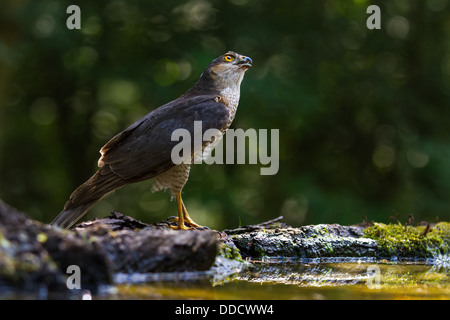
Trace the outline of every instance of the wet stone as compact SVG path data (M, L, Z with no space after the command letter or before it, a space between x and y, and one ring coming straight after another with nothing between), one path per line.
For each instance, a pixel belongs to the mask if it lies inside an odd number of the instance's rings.
M371 239L363 238L364 234L362 228L353 226L327 225L304 226L297 228L288 227L288 228L265 229L254 231L234 234L230 237L239 249L243 257L255 259L268 258L308 258L331 257L372 257L376 256L377 250L377 242Z

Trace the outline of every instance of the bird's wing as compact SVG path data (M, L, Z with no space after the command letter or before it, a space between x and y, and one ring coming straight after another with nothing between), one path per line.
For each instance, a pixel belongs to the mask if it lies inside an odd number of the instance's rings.
M202 135L206 130L214 128L220 130L225 127L229 119L230 113L226 106L217 100L217 96L206 95L189 98L179 98L151 112L111 139L101 150L102 155L99 161L99 166L109 165L112 171L125 180L138 181L144 177L151 178L169 169L175 165L172 161L171 156L172 149L180 142L171 140L173 131L182 128L188 130L191 135L191 140L194 140L194 121L202 121Z

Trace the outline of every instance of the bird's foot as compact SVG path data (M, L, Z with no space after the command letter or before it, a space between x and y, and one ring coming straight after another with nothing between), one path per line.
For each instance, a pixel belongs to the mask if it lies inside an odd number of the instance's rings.
M196 228L189 227L184 224L178 224L174 225L169 225L170 228L174 230L193 230Z
M208 227L199 225L193 221L189 218L188 219L184 219L184 222L180 224L179 222L179 218L177 217L170 217L169 219L173 221L176 225L169 225L170 228L176 230L198 230L209 229Z

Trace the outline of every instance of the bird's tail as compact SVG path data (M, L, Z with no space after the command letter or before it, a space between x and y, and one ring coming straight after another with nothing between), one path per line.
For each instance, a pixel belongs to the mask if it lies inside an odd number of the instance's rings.
M67 209L63 209L63 211L55 218L51 224L52 225L56 226L61 228L68 229L82 217L99 199L95 201L81 205L78 206L73 208Z
M125 180L116 175L107 164L105 166L98 170L90 179L80 186L71 194L70 198L66 203L62 212L55 218L51 224L58 227L68 229L75 223L100 200L106 195L116 189L126 184Z

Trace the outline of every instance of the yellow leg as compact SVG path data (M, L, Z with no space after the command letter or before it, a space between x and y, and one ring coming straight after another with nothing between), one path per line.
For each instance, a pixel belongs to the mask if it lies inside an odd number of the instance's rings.
M179 229L186 230L191 229L185 225L184 220L185 222L184 215L184 209L183 211L184 206L181 196L181 191L176 193L176 197L178 212L178 218L176 221L178 225L176 226L171 226L172 229Z
M181 199L182 203L182 207L184 216L184 222L188 225L195 228L202 227L200 228L204 227L194 222L190 217L187 211L183 201Z
M178 213L178 218L175 219L175 222L179 225L175 226L171 226L172 229L181 229L183 230L194 229L202 226L194 222L190 217L188 213L181 197L181 191L176 193L176 197Z

